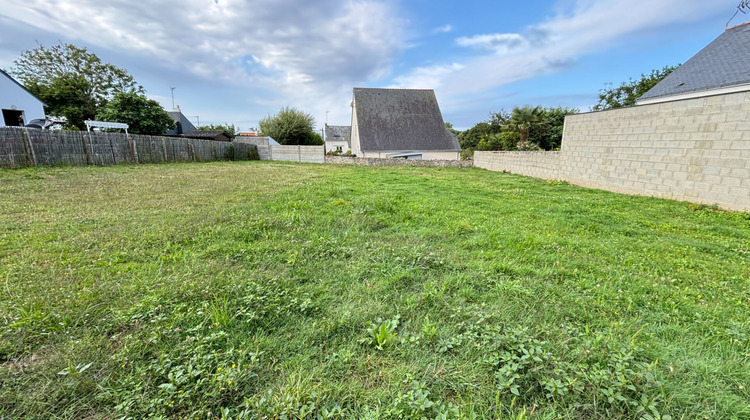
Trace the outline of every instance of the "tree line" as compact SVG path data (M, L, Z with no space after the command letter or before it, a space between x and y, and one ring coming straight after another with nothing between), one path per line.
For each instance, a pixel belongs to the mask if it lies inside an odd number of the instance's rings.
M576 108L531 106L513 107L511 113L504 110L490 114L488 120L480 122L469 129L462 132L453 129L451 123L446 123L446 128L458 136L463 156L471 156L475 150L486 151L506 151L559 150L561 145L565 116L581 112ZM637 99L676 69L678 66L667 66L659 70L654 70L647 74L642 74L639 79L631 79L616 86L609 86L599 91L597 104L592 107L591 111L599 111L636 105Z

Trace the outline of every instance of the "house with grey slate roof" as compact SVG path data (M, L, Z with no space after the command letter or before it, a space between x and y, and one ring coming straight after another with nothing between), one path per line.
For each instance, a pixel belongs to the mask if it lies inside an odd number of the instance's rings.
M750 91L750 22L727 29L707 46L686 62L680 66L637 100L637 105L641 105L739 92Z
M351 126L330 126L326 123L325 128L325 152L338 151L344 153L352 149L350 141L351 135Z
M460 159L460 148L457 137L446 129L435 94L433 90L353 88L351 139L351 151L359 157L372 158L437 159L456 160Z
M180 110L179 106L178 106L168 113L175 122L175 127L169 130L164 134L168 135L180 135L188 133L197 130L197 129Z

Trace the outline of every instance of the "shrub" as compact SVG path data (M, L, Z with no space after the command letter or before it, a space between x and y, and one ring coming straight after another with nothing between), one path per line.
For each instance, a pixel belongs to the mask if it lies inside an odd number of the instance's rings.
M313 116L291 107L286 107L281 109L279 113L273 116L268 116L260 120L259 124L263 135L269 136L278 142L283 145L314 145L323 144L322 139L319 134L315 133L313 129L315 121Z

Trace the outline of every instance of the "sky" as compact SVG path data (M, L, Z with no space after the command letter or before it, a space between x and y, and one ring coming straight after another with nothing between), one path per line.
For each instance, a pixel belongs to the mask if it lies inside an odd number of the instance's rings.
M479 0L167 0L3 0L0 10L0 68L9 70L22 51L63 42L85 47L105 61L125 69L167 110L172 110L172 100L195 125L230 123L244 131L258 126L258 121L288 105L314 115L318 129L324 125L350 125L353 87L434 89L445 120L462 130L487 119L490 113L525 105L562 106L588 111L596 102L599 90L663 67L683 63L721 34L737 8L739 0L527 0L522 2ZM729 27L750 20L750 15L740 14L729 23Z

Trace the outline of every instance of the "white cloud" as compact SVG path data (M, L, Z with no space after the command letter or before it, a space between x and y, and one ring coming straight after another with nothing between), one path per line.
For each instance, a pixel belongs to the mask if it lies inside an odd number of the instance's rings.
M460 46L473 48L488 51L495 51L501 53L506 53L521 48L528 47L529 43L525 37L519 34L511 33L500 33L498 34L491 34L477 35L470 37L461 37L456 39L456 43Z
M434 29L433 29L432 33L434 34L443 33L448 33L453 31L453 29L452 25L448 24L441 26Z
M446 65L438 65L427 67L420 67L415 69L409 74L404 76L400 76L395 79L396 84L389 87L394 88L419 89L434 89L440 86L441 81L444 77L464 68L464 66L458 63L454 63Z
M578 0L568 3L568 9L557 9L557 15L541 23L530 26L521 34L507 33L483 34L458 38L456 44L478 50L480 54L462 63L462 68L437 74L434 83L442 88L442 93L448 97L467 94L476 94L508 84L561 70L568 67L582 56L600 51L619 43L624 43L645 31L677 24L687 24L704 18L709 14L715 14L724 7L716 3L697 0L664 0L657 2L650 0ZM425 69L416 69L409 74L402 76L402 81L420 77ZM729 9L733 3L729 0L717 0Z
M314 107L313 112L321 112L331 101L350 96L352 86L376 79L390 72L391 63L404 47L404 22L389 0L321 0L313 2L302 0L183 0L179 2L168 0L133 1L127 0L8 0L0 13L15 21L77 41L128 56L150 72L173 72L175 78L197 78L250 89L259 88L276 93L278 101L273 108L288 104ZM0 38L12 37L0 28Z

